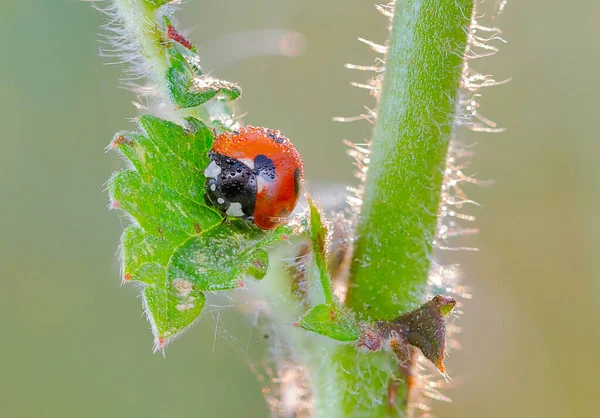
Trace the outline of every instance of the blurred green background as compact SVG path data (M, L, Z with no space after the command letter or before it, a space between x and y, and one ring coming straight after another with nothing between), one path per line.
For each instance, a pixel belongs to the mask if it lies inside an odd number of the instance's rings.
M106 18L77 0L25 0L3 4L0 19L3 58L0 73L1 150L0 155L0 276L3 284L0 294L0 417L264 417L268 414L259 385L242 355L251 326L231 311L225 324L242 343L212 338L216 327L210 314L168 350L166 359L151 351L151 334L133 287L121 287L115 254L122 226L116 214L107 211L103 183L120 164L116 155L102 151L116 130L133 128L126 118L134 116L133 94L116 86L122 67L102 65L108 61L97 56L99 28ZM473 63L482 73L513 79L509 84L484 91L482 113L509 129L504 135L466 134L469 140L479 142L472 169L479 177L496 180L492 187L470 187L468 196L484 205L474 210L481 233L470 241L480 252L456 254L474 294L460 321L462 350L453 352L447 364L457 386L448 392L454 404L434 403L434 413L441 417L597 417L600 332L599 232L600 182L597 165L600 147L595 126L598 110L600 49L599 6L594 1L570 2L549 0L512 1L496 22L508 42L497 55ZM305 160L309 181L353 182L351 160L344 155L343 137L359 142L369 136L370 126L366 122L333 123L332 116L353 116L374 103L365 91L348 86L351 81L365 81L365 75L342 68L344 63L372 64L376 55L356 40L357 36L383 42L387 24L367 0L229 0L195 0L186 5L180 20L200 49L207 51L206 68L216 67L218 76L241 84L245 93L239 104L247 123L279 128L295 141ZM305 36L306 48L298 57L256 57L236 62L221 47L225 35L268 28L295 30Z

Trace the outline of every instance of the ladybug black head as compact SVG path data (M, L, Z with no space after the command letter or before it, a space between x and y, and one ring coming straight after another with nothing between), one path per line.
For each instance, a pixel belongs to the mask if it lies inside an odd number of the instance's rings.
M256 176L254 171L238 160L224 156L213 151L209 153L211 162L205 171L206 181L206 195L211 204L230 216L243 218L247 219L253 215L256 201Z

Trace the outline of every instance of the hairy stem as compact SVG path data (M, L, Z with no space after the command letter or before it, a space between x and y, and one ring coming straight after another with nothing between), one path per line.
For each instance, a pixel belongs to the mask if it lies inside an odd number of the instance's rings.
M430 262L445 161L454 120L457 94L473 4L473 0L403 0L396 2L389 42L377 119L375 127L365 191L357 233L357 241L351 275L351 283L346 303L356 311L378 320L391 319L414 308L423 301Z
M357 232L357 239L346 304L360 314L373 320L390 320L414 308L423 302L428 274L446 156L454 122L457 97L473 4L473 0L400 0L395 3L385 69L363 202ZM410 391L408 374L411 369L399 367L391 357L382 353L359 355L348 347L339 347L331 353L332 360L321 371L321 375L335 375L338 384L333 390L338 396L328 400L319 397L320 388L315 389L317 416L361 416L376 417L405 416L408 409ZM320 413L319 406L324 406L326 414ZM326 393L333 391L331 387L322 389ZM331 400L341 402L334 406Z
M115 7L130 40L134 42L139 54L143 57L145 66L149 72L149 79L159 91L161 93L166 93L167 90L165 78L165 73L170 64L166 54L166 50L162 44L164 41L157 22L157 11L162 2L155 2L144 0L112 0Z

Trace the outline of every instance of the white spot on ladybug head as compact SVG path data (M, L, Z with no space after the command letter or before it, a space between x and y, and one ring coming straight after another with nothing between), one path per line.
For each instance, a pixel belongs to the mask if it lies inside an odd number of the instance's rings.
M254 161L252 159L248 158L237 158L238 161L244 164L249 168L253 170L255 167Z
M215 178L220 174L222 170L220 166L214 161L212 161L205 170L204 175L208 178Z
M241 203L236 202L232 202L226 212L227 215L233 217L244 217L245 215L242 209L242 207Z
M210 186L210 190L212 191L216 191L216 184L211 184Z
M226 201L222 198L218 198L217 201L218 204L222 204Z

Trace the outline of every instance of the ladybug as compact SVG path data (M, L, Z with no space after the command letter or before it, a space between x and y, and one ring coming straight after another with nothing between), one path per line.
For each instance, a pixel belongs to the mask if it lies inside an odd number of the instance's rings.
M228 216L246 219L254 223L263 230L271 230L282 224L292 212L299 198L303 176L303 161L289 139L282 135L280 131L259 127L248 126L232 132L225 132L217 136L209 153L210 162L205 171L207 198L212 205L217 207Z

